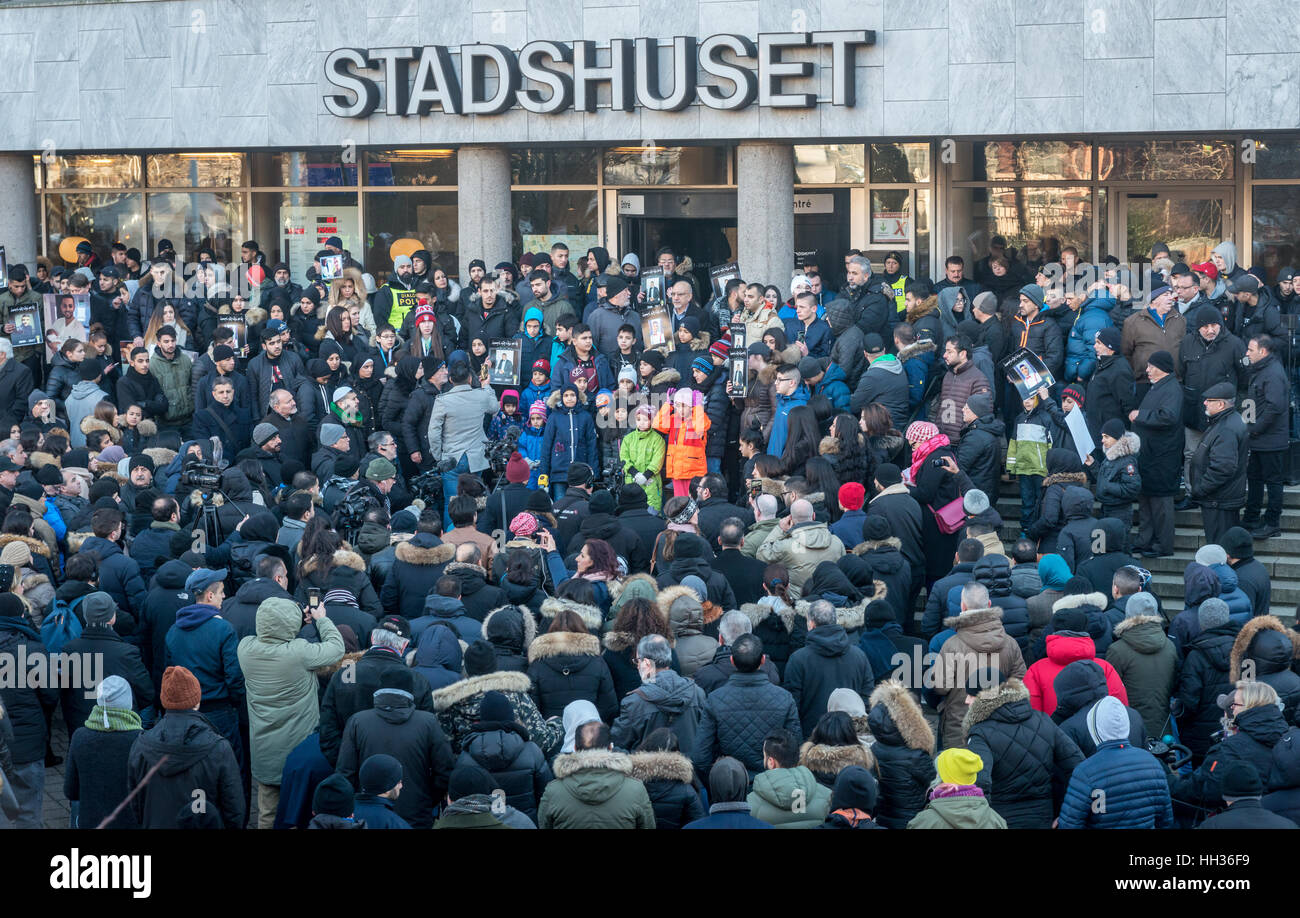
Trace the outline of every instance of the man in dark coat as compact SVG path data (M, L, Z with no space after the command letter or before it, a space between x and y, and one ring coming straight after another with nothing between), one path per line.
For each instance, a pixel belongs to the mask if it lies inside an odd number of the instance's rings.
M850 258L846 270L846 286L841 290L837 301L843 301L848 305L856 325L865 335L876 334L884 341L892 336L891 327L895 322L897 313L893 299L879 292L879 283L873 282L870 261L866 256L855 256Z
M1281 352L1278 340L1268 335L1258 335L1251 338L1247 346L1250 376L1246 403L1249 455L1246 475L1248 483L1243 524L1256 540L1279 536L1288 445L1289 388L1286 372L1278 356ZM1268 504L1261 521L1260 514L1266 488Z
M791 655L785 669L785 687L793 697L798 707L803 735L809 736L826 709L830 695L836 688L847 688L857 692L866 703L875 681L865 654L849 638L844 628L838 623L836 609L826 600L818 600L809 605L807 623L808 631L804 647Z
M761 640L751 634L743 634L735 638L730 650L733 672L711 692L705 701L690 757L698 773L704 776L719 758L730 755L742 763L751 779L763 770L763 740L773 729L782 728L789 731L797 738L802 735L797 704L790 692L778 686L760 666L765 660Z
M762 584L766 564L743 554L740 549L743 544L745 528L739 521L739 517L732 517L722 523L718 531L719 550L713 561L713 569L724 576L731 585L738 606L758 602L762 595Z
M718 623L718 647L711 662L699 668L693 677L697 685L709 693L724 685L737 670L733 657L733 647L741 637L752 634L753 624L747 614L738 610L732 610L722 616ZM780 685L780 674L774 662L764 654L759 669L774 685Z
M410 641L410 624L399 616L386 616L375 631L384 631L378 642L370 635L357 637L372 640L371 648L353 663L345 663L343 668L332 675L324 693L321 706L320 739L322 754L333 764L337 765L343 733L349 719L357 712L372 709L375 694L380 687L385 673L397 670L410 678L406 689L413 697L415 707L433 713L431 690L424 676L407 667L404 656Z
M901 470L890 462L876 467L873 482L877 493L865 506L866 516L883 516L889 525L891 536L900 540L900 549L911 568L911 585L908 600L909 608L913 607L925 578L925 550L922 540L922 509L909 489L901 482ZM914 620L910 616L903 626L907 634L913 634L916 628Z
M80 637L66 643L60 652L88 667L93 659L97 678L119 675L130 685L134 698L134 711L143 711L154 702L154 685L144 664L138 647L123 640L113 629L116 619L116 606L106 592L94 592L85 596L77 611L85 622L85 627ZM62 688L62 708L64 720L70 731L84 725L96 701L85 685Z
M447 565L454 561L456 546L442 543L436 535L428 531L419 531L413 538L396 546L394 563L380 593L381 603L385 611L400 615L409 620L416 618L423 614L425 598L433 592Z
M185 668L177 666L168 668L163 675L160 702L166 713L155 726L137 737L127 764L131 787L143 786L143 790L131 800L131 806L142 829L178 828L178 817L183 807L190 809L197 798L195 792L200 790L207 815L218 814L222 828L243 828L246 810L238 763L229 742L215 730L198 710L201 702L201 689L197 678ZM144 778L163 757L167 759L147 783Z
M168 401L157 378L149 372L149 351L143 347L137 347L130 352L130 369L125 369L117 384L116 395L118 404L123 412L131 405L139 405L143 412L144 418L161 421L165 418L168 408Z
M635 483L629 483L622 486L618 499L616 516L620 526L636 533L648 551L652 551L658 537L666 528L666 522L657 512L649 508L648 502L644 489ZM629 571L630 573L648 572L648 566L645 571Z
M1239 588L1246 594L1256 615L1270 614L1271 596L1271 580L1268 569L1254 557L1253 541L1247 531L1241 526L1234 526L1223 533L1219 543L1227 553L1229 565L1237 575Z
M1178 490L1185 433L1183 423L1183 397L1177 378L1173 375L1175 366L1173 357L1167 350L1153 352L1148 361L1147 374L1152 384L1138 408L1128 415L1134 429L1140 438L1139 469L1142 479L1142 489L1139 499L1139 534L1137 548L1144 557L1170 557L1174 551L1174 497Z
M740 519L746 528L754 523L753 513L747 508L739 507L727 502L727 481L720 474L711 473L704 476L698 484L697 499L699 533L709 544L711 548L717 547L720 527L725 519L735 517Z
M138 563L123 553L120 543L125 525L125 517L119 509L102 508L92 513L92 528L95 535L82 543L81 551L95 553L99 558L98 583L100 588L111 596L119 610L126 611L136 618L141 614L148 594Z
M0 421L7 436L12 426L21 422L27 414L28 398L35 389L31 369L25 364L18 361L13 355L13 350L6 338L3 346L0 346L0 407Z
M1222 793L1228 808L1202 823L1200 829L1294 829L1298 826L1292 821L1263 808L1260 802L1266 788L1257 769L1248 762L1240 761L1228 765L1220 778Z
M998 494L1003 464L1002 442L1006 432L1006 425L994 415L994 396L990 393L981 392L970 396L961 408L964 425L960 431L956 454L958 467L968 475L974 488L981 490L992 499Z
M11 818L0 808L0 828L43 828L42 806L45 784L45 755L48 737L45 710L54 708L59 703L59 691L56 687L29 685L26 680L11 679L0 683L0 706L4 707L6 728L4 738L12 765L5 774L6 790L11 789L18 802L18 813ZM47 672L48 667L44 645L28 617L25 604L16 593L0 592L0 658L11 660L25 659L33 671Z
M1219 382L1206 389L1203 394L1204 411L1208 421L1189 463L1187 481L1191 497L1200 504L1207 542L1219 545L1227 530L1237 525L1240 511L1245 502L1248 453L1246 425L1234 407L1236 391L1232 382Z
M865 336L864 351L868 364L852 394L850 401L850 411L857 416L869 404L878 402L888 410L894 425L899 430L905 430L910 416L909 381L902 364L896 356L885 353L885 340L873 333Z
M1132 368L1120 353L1121 335L1119 328L1109 327L1098 330L1094 343L1094 349L1098 360L1097 367L1087 384L1084 409L1090 432L1095 443L1100 444L1100 434L1102 425L1111 418L1125 419L1138 405L1134 385Z
M531 491L528 486L531 470L525 458L516 451L508 459L505 470L505 484L499 484L487 497L485 507L478 514L475 526L479 532L491 535L497 532L508 533L510 521L525 509Z
M399 668L386 666L379 676L379 686L372 694L372 708L358 712L346 721L337 758L337 771L358 787L361 764L373 755L381 753L393 756L402 764L403 787L394 809L415 829L429 829L433 823L433 810L444 798L455 759L451 746L431 710L417 709L412 676L419 676L403 665Z

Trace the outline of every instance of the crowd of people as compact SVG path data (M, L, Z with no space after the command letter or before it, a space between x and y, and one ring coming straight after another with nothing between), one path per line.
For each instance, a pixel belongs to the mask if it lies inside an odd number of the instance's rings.
M454 279L424 250L398 256L380 285L331 237L299 285L250 240L227 272L206 248L186 267L166 239L152 260L117 244L103 258L87 243L74 267L10 265L0 305L2 332L43 293L89 293L89 323L65 322L41 347L0 343L0 659L23 660L25 677L0 680L0 826L41 827L48 768L61 764L74 828L1295 828L1300 815L1300 635L1272 614L1269 573L1254 549L1279 534L1291 428L1291 270L1273 288L1224 241L1207 263L1185 264L1160 245L1138 277L1113 260L1025 265L995 236L984 259L948 258L938 283L907 277L896 252L877 271L861 251L826 266L809 260L782 286L734 278L715 291L683 252L660 248L651 285L635 253L616 263L602 247L573 260L563 244ZM1153 592L1144 559L1173 556L1176 511L1197 508L1204 526L1176 613ZM1020 494L1015 525L997 512L1004 485ZM62 759L50 741L59 728L70 734Z

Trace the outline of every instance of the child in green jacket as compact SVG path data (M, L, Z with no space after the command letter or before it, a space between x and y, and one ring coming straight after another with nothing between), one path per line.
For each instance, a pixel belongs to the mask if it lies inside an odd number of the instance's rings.
M1006 471L1019 479L1021 499L1020 519L1021 537L1026 537L1029 530L1037 520L1041 503L1043 479L1046 475L1046 457L1048 449L1062 444L1064 439L1063 425L1058 419L1064 420L1060 410L1042 390L1023 400L1023 409L1012 426L1010 439L1007 450Z
M657 511L661 508L662 495L660 474L665 460L666 444L662 435L652 429L653 409L648 405L640 405L635 412L635 429L624 435L620 451L620 458L625 470L625 483L638 483L645 491L649 506Z

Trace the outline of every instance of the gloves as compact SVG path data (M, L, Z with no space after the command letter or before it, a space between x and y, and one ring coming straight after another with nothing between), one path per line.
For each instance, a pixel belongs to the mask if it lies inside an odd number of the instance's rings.
M634 476L634 480L637 485L644 486L647 482L647 478L644 473L639 472Z

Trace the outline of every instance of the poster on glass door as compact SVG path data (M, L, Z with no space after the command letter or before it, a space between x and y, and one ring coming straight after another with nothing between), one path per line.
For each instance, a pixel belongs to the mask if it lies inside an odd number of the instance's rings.
M344 248L360 262L357 206L282 206L280 210L281 250L290 269L292 281L305 285L307 281L306 271L312 265L315 255L324 248L325 241L332 236L340 236Z

